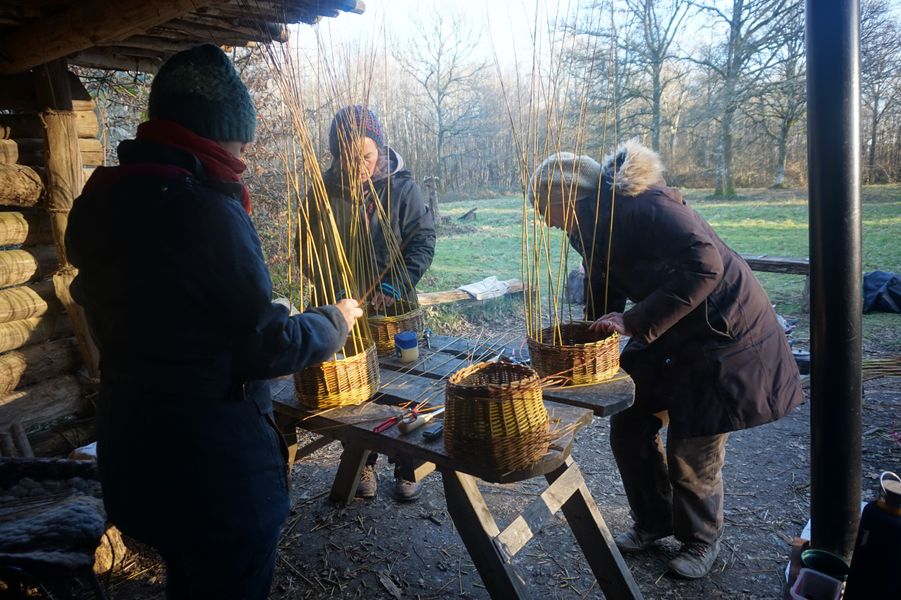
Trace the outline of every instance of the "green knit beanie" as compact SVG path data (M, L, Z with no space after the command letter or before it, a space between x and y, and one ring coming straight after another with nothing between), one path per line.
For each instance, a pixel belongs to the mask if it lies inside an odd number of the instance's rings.
M256 124L256 113L248 91L227 55L217 45L205 44L177 53L164 63L152 81L148 110L150 120L173 120L203 137L218 141L234 141L249 142L254 139Z

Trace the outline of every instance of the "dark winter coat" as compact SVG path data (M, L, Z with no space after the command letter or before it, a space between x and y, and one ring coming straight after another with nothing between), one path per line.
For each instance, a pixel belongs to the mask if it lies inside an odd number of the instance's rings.
M254 540L280 526L288 512L286 469L280 436L274 426L268 379L326 359L342 347L348 328L336 307L326 307L290 317L286 308L272 303L271 281L254 227L238 200L240 185L209 181L196 157L167 146L127 140L119 146L120 167L97 169L71 211L66 239L70 260L80 271L71 288L75 300L83 306L101 353L101 385L97 406L99 464L108 516L125 532L152 545L163 548L174 539L189 539L193 531L229 544L241 539Z
M628 143L603 165L602 192L586 194L576 203L579 226L570 238L586 259L589 282L586 299L587 319L597 319L606 312L622 312L627 298L636 304L624 313L625 328L633 334L621 357L621 364L636 382L636 409L652 412L667 409L670 417L669 435L679 438L711 435L751 427L779 419L803 401L799 372L767 296L746 262L720 239L707 222L688 206L677 189L666 187L657 155L644 147ZM603 306L612 200L613 206L612 244L607 307ZM611 192L615 180L616 195Z
M380 281L388 283L405 295L413 293L415 287L432 262L435 250L436 237L433 217L423 197L422 191L409 170L405 168L403 158L389 147L384 167L380 169L385 175L373 177L371 191L368 184L363 188L369 190L364 199L372 245L371 252L376 263L377 273L366 272L372 279L381 274ZM334 215L339 229L342 233L349 231L354 213L348 183L335 165L324 173L324 181ZM391 227L393 238L400 247L403 258L403 265L389 266L391 256L383 227L374 206L375 201L380 203ZM359 281L360 292L366 292L375 281ZM397 275L402 273L406 269L406 277Z

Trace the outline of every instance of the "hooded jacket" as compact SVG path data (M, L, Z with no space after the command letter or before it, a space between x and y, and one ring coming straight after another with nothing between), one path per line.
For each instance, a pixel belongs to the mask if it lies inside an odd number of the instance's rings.
M120 167L98 168L71 210L66 237L68 255L79 272L71 287L73 297L83 307L100 351L102 377L97 405L99 467L109 516L123 531L161 549L176 535L188 536L201 527L205 536L252 539L282 524L288 509L286 470L279 436L273 422L268 379L325 359L340 349L347 335L347 325L336 307L325 307L290 317L286 308L272 303L272 286L255 229L240 202L241 185L210 180L196 156L172 147L143 141L125 141L119 147Z
M593 320L608 312L624 310L626 298L635 303L623 316L632 337L621 355L621 364L636 382L636 409L650 411L669 410L671 435L678 438L712 435L751 427L779 419L803 401L799 373L782 330L766 294L749 267L684 200L680 191L666 186L660 161L654 152L633 141L625 143L603 161L600 190L585 190L576 203L577 224L571 235L573 246L583 255L588 276L586 291L586 317ZM609 247L612 214L612 243Z
M371 190L369 184L363 186L363 198L372 245L370 250L379 273L371 275L383 274L380 280L391 285L406 296L415 292L415 287L432 262L435 250L436 237L433 217L413 176L405 166L403 158L391 148L386 148L372 181ZM336 162L322 176L340 232L350 231L353 212L351 200L354 196L348 188L349 184ZM393 239L399 245L404 265L390 265L391 254L381 220L374 206L375 201L380 203L390 225ZM374 281L358 281L358 285L365 291ZM407 276L396 276L405 269Z

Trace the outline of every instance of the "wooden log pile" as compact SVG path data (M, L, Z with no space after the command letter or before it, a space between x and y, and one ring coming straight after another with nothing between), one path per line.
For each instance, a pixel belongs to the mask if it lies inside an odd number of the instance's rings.
M90 420L91 406L87 399L83 371L86 366L89 378L97 376L95 355L80 308L71 299L67 288L76 274L65 256L64 235L72 200L82 191L84 166L102 166L104 153L98 137L99 123L91 99L80 83L60 62L17 76L0 78L0 121L0 439L0 456L22 456L33 447L38 454L57 454L69 451L71 444L85 441L82 436L62 435L55 432L72 429L71 421L79 424L74 431L94 431Z

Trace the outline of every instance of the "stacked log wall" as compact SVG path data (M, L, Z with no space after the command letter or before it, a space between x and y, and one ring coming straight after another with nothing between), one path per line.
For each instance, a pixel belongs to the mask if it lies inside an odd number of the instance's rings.
M92 100L73 74L63 71L61 81L58 65L2 80L9 84L0 100L0 158L0 437L7 439L12 431L24 429L37 454L50 455L67 451L74 440L85 442L84 432L93 431L87 381L96 376L96 364L84 370L91 350L81 347L88 336L82 315L67 291L75 272L65 257L63 238L71 201L83 187L83 171L103 164L104 153L99 137L99 123ZM16 455L15 445L2 444L0 455ZM75 436L66 434L73 427L82 434ZM59 94L62 80L68 93Z

